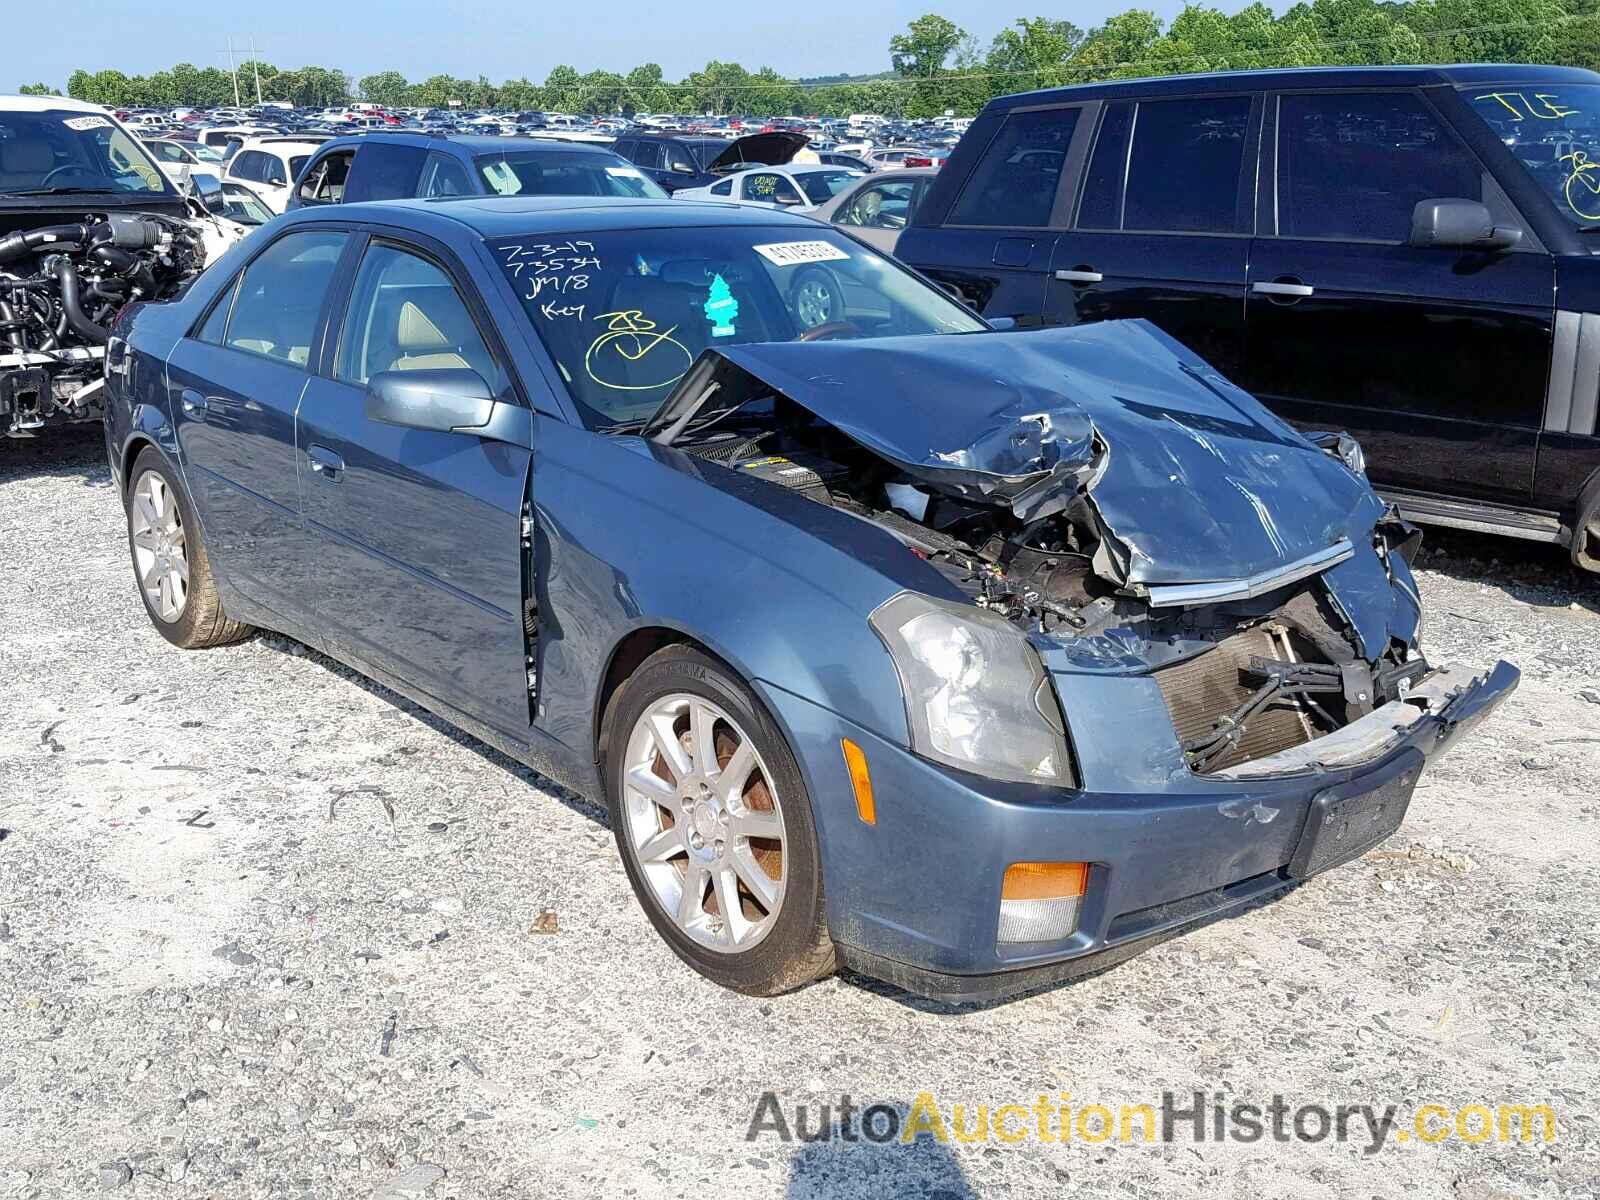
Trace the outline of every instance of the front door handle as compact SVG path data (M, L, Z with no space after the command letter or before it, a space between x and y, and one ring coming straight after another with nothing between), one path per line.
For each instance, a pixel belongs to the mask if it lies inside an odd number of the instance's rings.
M1088 269L1059 269L1054 272L1054 276L1057 280L1072 283L1078 285L1084 285L1102 282L1104 277L1103 273Z
M326 447L316 444L310 444L307 450L311 471L332 482L338 481L345 469L345 462L341 456Z
M206 397L197 391L186 388L181 392L180 397L182 409L185 415L197 419L202 419L208 410L208 403Z
M1256 294L1278 297L1295 298L1304 298L1314 295L1314 287L1297 281L1280 280L1271 282L1255 282L1251 284L1251 291Z

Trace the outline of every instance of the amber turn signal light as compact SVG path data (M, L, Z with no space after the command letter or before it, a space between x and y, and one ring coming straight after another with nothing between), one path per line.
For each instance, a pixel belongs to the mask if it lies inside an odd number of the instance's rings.
M875 799L869 770L865 755L859 746L848 738L841 739L842 751L851 782L859 818L868 825L876 825Z
M1017 863L1010 866L1005 873L1002 889L1002 900L1033 900L1078 897L1085 893L1089 864L1081 862L1059 863Z

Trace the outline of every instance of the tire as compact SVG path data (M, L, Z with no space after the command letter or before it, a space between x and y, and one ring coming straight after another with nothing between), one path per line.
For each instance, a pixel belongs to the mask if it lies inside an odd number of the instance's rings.
M745 994L770 996L797 988L833 972L836 954L826 926L820 854L809 798L794 756L781 732L751 690L722 665L693 648L673 644L645 659L609 704L605 778L611 823L630 883L653 926L678 956L711 981ZM715 776L701 769L694 751L696 714L705 715L718 766Z
M251 627L228 618L221 603L195 511L175 472L152 446L139 453L129 474L126 503L129 550L138 591L150 619L162 636L181 649L202 649L238 641L252 633ZM159 581L154 596L146 581L152 571ZM179 598L176 582L186 569L187 579Z

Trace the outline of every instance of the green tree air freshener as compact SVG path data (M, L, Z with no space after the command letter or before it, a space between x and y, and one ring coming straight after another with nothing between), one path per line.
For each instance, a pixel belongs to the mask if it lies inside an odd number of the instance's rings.
M707 320L712 323L712 337L734 336L736 332L734 323L739 311L738 301L732 296L730 288L720 274L716 274L711 282L709 296L703 308Z

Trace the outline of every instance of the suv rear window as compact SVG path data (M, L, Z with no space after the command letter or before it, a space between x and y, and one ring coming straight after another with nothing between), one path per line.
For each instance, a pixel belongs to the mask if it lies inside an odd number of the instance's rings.
M1134 120L1122 226L1126 230L1220 233L1246 230L1240 218L1241 171L1251 99L1244 96L1139 103Z
M1013 113L1006 118L961 192L947 222L956 225L1039 227L1048 225L1066 155L1080 112L1079 107Z

